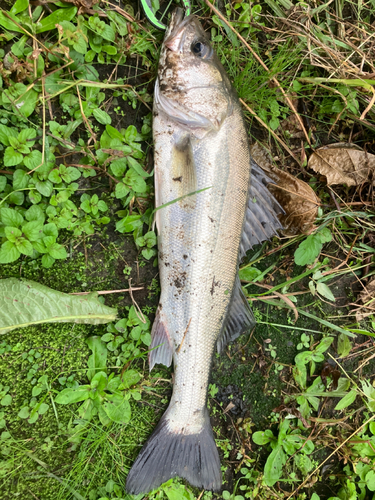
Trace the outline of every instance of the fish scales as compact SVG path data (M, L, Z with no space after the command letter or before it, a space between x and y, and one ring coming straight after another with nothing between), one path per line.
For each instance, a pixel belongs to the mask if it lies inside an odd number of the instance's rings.
M263 185L269 181L256 165L254 182L249 195L250 167L251 162L247 134L237 96L219 60L213 51L201 26L194 16L183 19L182 11L178 8L173 14L162 48L155 91L153 129L155 149L155 191L161 297L152 331L150 370L155 363L174 364L173 392L169 406L152 435L142 449L127 478L127 492L135 494L148 492L172 477L179 476L188 480L192 485L218 491L221 486L220 460L213 436L206 404L210 373L215 346L219 349L255 323L249 306L242 293L238 276L239 257L253 245L270 237L281 227L276 216L282 210ZM255 197L265 202L256 203Z

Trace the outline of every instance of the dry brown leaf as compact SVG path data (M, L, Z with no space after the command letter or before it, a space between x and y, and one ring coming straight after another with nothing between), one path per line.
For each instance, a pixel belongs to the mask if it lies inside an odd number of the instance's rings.
M350 147L341 144L336 146L332 145L320 148L313 153L309 160L308 165L311 169L325 176L327 179L327 185L344 184L348 186L356 186L366 182L373 181L375 174L375 155Z
M291 236L298 234L310 232L314 225L320 201L313 190L308 184L292 175L273 166L269 156L266 150L257 143L251 146L251 153L253 158L258 164L276 184L271 184L267 187L284 209L285 215L281 216L280 220L284 227L284 234Z

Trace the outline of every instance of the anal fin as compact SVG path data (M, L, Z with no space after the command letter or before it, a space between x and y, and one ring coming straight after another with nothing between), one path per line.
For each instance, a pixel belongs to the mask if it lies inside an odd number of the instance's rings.
M220 353L229 342L234 340L246 331L251 329L256 323L252 311L248 302L242 291L239 277L237 275L235 280L234 289L231 302L229 308L226 319L224 323L222 331L217 341L217 351Z
M171 340L167 328L165 320L163 320L160 303L159 305L151 332L152 341L149 350L149 366L150 372L155 364L161 363L168 367L172 364L172 352Z

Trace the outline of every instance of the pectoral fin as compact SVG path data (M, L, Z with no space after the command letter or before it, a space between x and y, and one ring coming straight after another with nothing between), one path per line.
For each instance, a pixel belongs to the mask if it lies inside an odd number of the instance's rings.
M180 207L186 210L191 210L195 208L196 202L196 194L191 194L197 192L197 185L196 170L195 166L192 146L190 136L187 135L177 140L172 150L172 169L171 173L174 187L175 187L176 198L184 197L178 203Z
M240 249L240 259L255 245L269 239L277 233L277 231L282 229L282 226L278 219L277 215L285 213L277 201L269 191L266 186L273 182L252 159L251 181L248 205L246 212L243 234Z

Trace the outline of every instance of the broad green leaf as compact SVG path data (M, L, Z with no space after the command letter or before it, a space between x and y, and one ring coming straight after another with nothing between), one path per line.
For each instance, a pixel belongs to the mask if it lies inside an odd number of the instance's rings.
M318 293L326 298L331 301L335 301L335 298L330 289L325 283L318 282L317 285L317 291Z
M2 208L0 211L0 219L2 223L6 226L11 226L18 227L23 223L24 219L20 213L13 209L9 208Z
M33 253L33 247L30 241L23 237L21 237L16 239L15 244L18 251L22 254L27 256L31 256Z
M127 389L139 382L141 378L141 377L137 371L132 369L128 369L122 376L121 378L122 382L120 388L121 386L121 390Z
M5 241L7 242L3 243L0 249L0 264L4 264L13 262L19 258L20 257L20 253L18 249L16 248L15 244L10 241ZM4 314L3 311L0 311L0 324L1 322L2 314ZM2 333L1 329L1 325L0 328L0 334ZM1 304L1 300L0 298L0 302ZM0 293L1 295L1 290Z
M48 246L48 252L51 257L55 259L63 259L67 258L67 253L64 247L56 242L55 242Z
M4 166L13 166L17 165L21 163L23 159L23 155L19 152L15 151L13 147L9 146L10 147L7 147L4 153Z
M321 243L323 243L330 242L332 239L332 235L330 230L326 227L325 227L316 233L316 236L320 239Z
M16 15L21 12L27 8L29 4L29 0L17 0L12 7L8 13Z
M38 283L27 280L18 280L14 278L0 280L0 334L6 333L14 329L35 324L50 322L66 322L92 324L102 324L112 321L116 318L117 311L102 304L97 298L96 292L83 296L68 295L51 289ZM12 305L17 301L17 309Z
M39 239L43 236L43 221L35 220L29 222L22 226L22 231L25 236L31 241L35 241Z
M264 470L264 480L267 486L272 486L280 479L282 472L282 468L284 464L285 466L286 460L286 456L283 450L282 446L278 445L271 453L268 458L265 465Z
M72 20L75 15L77 11L77 7L71 7L69 8L59 9L55 11L51 14L43 19L38 23L37 29L37 33L41 33L43 32L52 30L56 28L56 24L60 23L62 21L68 21Z
M315 235L310 235L300 244L296 251L294 255L294 260L297 265L304 266L308 264L312 264L319 255L322 248L322 243L319 237Z
M337 353L339 357L345 357L350 353L352 346L352 344L347 336L341 333L338 337L337 349Z
M328 350L328 349L331 345L334 339L333 337L326 337L322 339L322 340L314 350L314 353L321 354L322 354Z
M93 110L93 114L97 121L101 124L106 125L111 124L111 120L112 122L110 115L104 111L98 108L96 108Z
M130 167L133 168L136 173L143 178L146 178L150 176L150 174L145 171L142 167L141 164L132 157L128 155L127 160L128 162Z
M120 199L125 197L130 191L130 189L122 182L120 182L116 184L115 193L117 199Z
M108 396L108 399L102 405L105 412L109 418L113 421L117 423L125 423L129 422L131 415L131 410L130 406L129 401L121 395L115 394L112 396Z
M17 238L21 236L22 236L22 231L19 229L14 227L8 226L7 225L4 229L4 232L7 239L13 243L15 243L16 239Z
M17 137L18 134L16 129L11 127L8 127L2 124L0 124L0 141L3 145L8 146L10 145L9 137Z
M105 372L106 368L107 356L108 351L106 345L99 337L93 336L85 340L92 352L88 360L89 369L87 373L87 378L91 381L97 371L101 371Z
M355 390L351 390L347 395L343 397L335 407L334 409L337 410L341 410L346 408L352 404L356 398L357 394L357 391Z
M122 158L124 159L119 159L114 161L110 163L110 168L113 174L117 177L122 177L125 172L127 168L127 163L126 158Z
M0 12L0 26L1 26L7 30L12 31L21 32L19 33L24 33L24 31L19 27L14 23L18 21L17 17L9 12L8 15L13 18L16 21L14 22L3 14L3 12Z
M12 398L10 394L7 394L1 399L0 404L3 406L7 406L11 405L12 401Z
M16 169L13 175L13 188L16 189L22 189L26 187L27 187L28 183L29 183L30 177L24 170L20 169Z
M241 281L247 281L251 282L252 281L262 274L262 272L258 269L254 267L250 266L251 267L245 267L244 269L240 269L239 272L239 277Z
M91 389L90 385L84 385L74 388L67 388L60 392L55 399L55 402L61 404L68 404L80 402L88 399L90 394Z
M258 445L262 445L266 444L275 439L273 434L271 430L268 429L264 431L258 431L254 433L253 433L252 437L254 442Z

